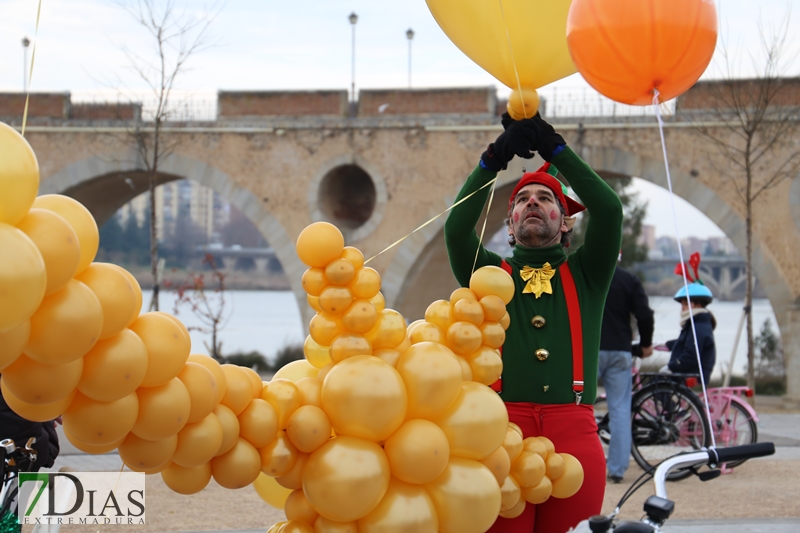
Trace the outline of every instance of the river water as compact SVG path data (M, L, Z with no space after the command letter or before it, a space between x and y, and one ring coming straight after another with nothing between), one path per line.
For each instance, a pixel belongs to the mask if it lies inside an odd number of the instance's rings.
M289 291L228 291L226 307L229 311L228 321L220 332L223 354L256 351L272 358L280 348L288 344L301 344L305 338L299 310L293 294ZM715 302L708 308L714 313L718 324L715 334L717 350L717 363L714 375L720 375L723 367L727 367L733 347L742 308L742 302ZM679 320L680 306L669 297L650 297L650 304L655 312L655 326L654 343L659 344L677 337L680 331ZM768 300L761 299L753 301L754 328L757 334L766 318L772 321L773 331L778 331L774 315ZM743 374L746 366L746 347L743 334L736 355L733 374ZM193 353L208 353L203 342L210 340L210 335L199 331L191 331ZM189 308L182 308L177 316L189 327L202 325ZM161 309L168 312L174 311L175 293L161 292ZM651 361L667 363L669 353L656 352ZM149 301L149 295L145 294L145 309Z

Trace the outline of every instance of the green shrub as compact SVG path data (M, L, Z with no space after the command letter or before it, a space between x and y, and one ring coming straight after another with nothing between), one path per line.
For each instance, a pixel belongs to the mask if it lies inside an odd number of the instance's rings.
M222 363L232 364L253 369L257 372L267 372L271 370L271 368L266 358L259 351L252 351L245 353L237 353L226 356L223 357Z

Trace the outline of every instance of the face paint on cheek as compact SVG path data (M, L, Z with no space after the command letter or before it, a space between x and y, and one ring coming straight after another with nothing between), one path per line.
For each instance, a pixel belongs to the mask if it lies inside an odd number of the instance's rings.
M558 215L556 211L555 210L550 212L549 216L551 220L556 220L558 217Z
M515 223L519 221L520 216L519 213L514 213L513 218Z

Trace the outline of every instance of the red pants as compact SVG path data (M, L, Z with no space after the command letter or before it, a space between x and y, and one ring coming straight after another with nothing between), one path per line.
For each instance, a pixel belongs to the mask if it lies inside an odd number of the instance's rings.
M543 504L535 505L528 503L522 514L514 519L498 518L488 532L495 533L564 533L581 521L601 512L605 486L605 456L598 436L592 405L559 404L549 405L521 403L506 403L510 420L521 428L525 438L532 436L545 436L553 442L557 453L568 453L576 457L583 467L585 475L583 485L575 495L567 499L550 498Z

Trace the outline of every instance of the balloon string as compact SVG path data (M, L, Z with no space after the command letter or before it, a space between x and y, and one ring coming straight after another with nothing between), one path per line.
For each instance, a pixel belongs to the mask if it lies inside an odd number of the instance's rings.
M708 420L711 435L712 447L716 447L716 443L710 411L707 388L702 370L702 362L699 349L695 324L691 301L688 286L688 282L681 241L677 215L665 140L663 122L659 102L659 91L654 89L653 105L658 122L663 154L665 163L667 182L670 195L670 202L676 238L677 239L680 263L684 286L684 289L689 307L689 317L697 359L703 395L705 402L705 409Z
M24 138L27 119L29 105L30 91L30 86L32 79L32 75L34 68L39 24L41 12L42 0L39 0L36 21L30 68L28 75L28 80L26 94L21 130L21 134Z
M477 247L472 269L472 272L474 272L476 267L479 254L483 240L487 224L496 186L496 177L493 181L493 185L491 189L485 216L482 227L479 239L479 243L478 247Z
M501 15L506 33L507 40L509 48L512 65L515 75L518 90L522 104L523 113L526 118L530 118L527 114L527 109L525 105L524 97L518 72L514 54L513 47L505 15L503 4L503 0L499 0Z
M485 188L494 184L498 179L495 177L475 191L471 193L427 221L415 229L405 236L399 239L387 247L363 262L366 264L370 262L377 257L401 243L415 233L430 224L443 215L470 198Z

